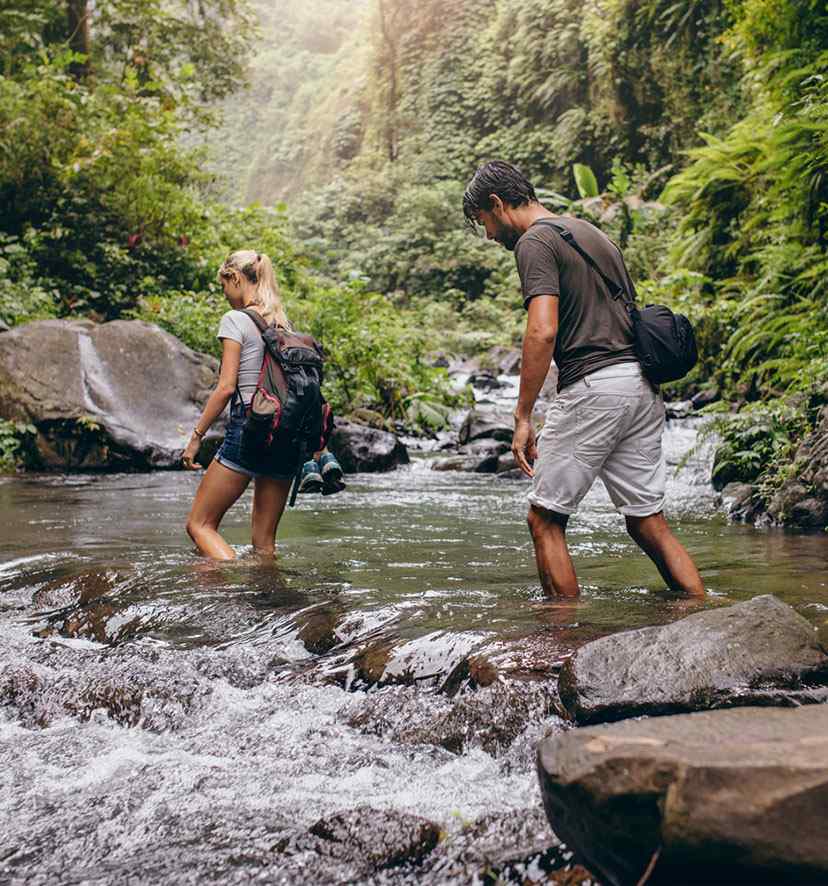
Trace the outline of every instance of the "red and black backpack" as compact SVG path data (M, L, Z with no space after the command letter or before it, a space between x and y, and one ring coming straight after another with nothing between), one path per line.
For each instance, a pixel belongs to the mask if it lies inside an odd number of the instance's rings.
M325 447L333 427L333 414L321 391L324 356L322 348L313 337L268 324L256 310L244 309L256 325L264 341L264 356L255 391L248 408L241 441L242 456L248 464L259 466L270 473L299 474L304 463L312 454ZM295 499L298 482L294 482L291 505Z

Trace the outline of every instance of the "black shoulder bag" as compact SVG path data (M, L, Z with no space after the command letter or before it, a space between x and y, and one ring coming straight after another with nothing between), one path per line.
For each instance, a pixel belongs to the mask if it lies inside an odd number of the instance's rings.
M622 298L632 322L635 352L645 374L650 381L657 384L678 380L687 374L697 362L698 356L695 334L692 325L686 316L674 313L665 305L647 304L640 312L636 307L634 297L616 282L604 274L592 257L579 245L570 230L548 219L539 219L534 223L549 225L557 231L565 242L573 248L594 272L598 274L608 288L612 299Z

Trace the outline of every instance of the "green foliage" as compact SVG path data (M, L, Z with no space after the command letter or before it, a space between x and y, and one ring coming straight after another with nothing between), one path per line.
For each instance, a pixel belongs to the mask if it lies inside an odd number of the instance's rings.
M724 132L740 101L737 63L720 38L733 19L721 0L505 0L485 5L476 0L373 0L344 5L331 0L304 6L255 0L263 36L251 73L254 100L242 108L234 101L226 125L210 142L221 145L232 193L269 200L302 196L356 168L366 182L389 164L401 167L407 183L426 185L446 179L464 181L481 158L504 156L556 190L570 189L572 163L589 164L600 180L608 179L613 158L654 168L676 161L682 150L698 142L698 124L715 133ZM329 44L320 51L318 33L327 34ZM241 143L235 135L243 124L247 136Z
M100 86L93 91L77 84L66 72L62 62L40 65L21 81L0 77L0 198L7 209L0 223L0 232L13 237L26 254L18 252L12 260L33 269L46 292L57 293L60 313L92 310L105 317L115 317L142 294L190 285L204 274L197 244L187 248L204 215L195 189L202 177L197 157L182 150L178 142L182 131L172 112L163 111L154 99L141 98L129 82L122 89Z
M29 424L0 419L0 473L9 473L26 464L36 432L36 428Z
M321 342L326 352L326 395L336 411L342 414L361 407L377 410L389 418L410 418L427 428L434 424L434 413L441 414L443 404L455 401L444 371L431 367L426 361L430 343L422 336L417 316L397 309L382 295L367 292L359 282L333 289L306 280L296 292L283 288L288 314L296 328L311 334ZM178 337L193 349L221 357L221 347L216 335L220 318L229 307L223 297L214 293L182 292L144 298L130 316L157 324ZM420 408L411 408L416 401Z
M194 350L221 358L221 344L216 336L220 318L230 308L223 296L213 292L174 291L159 295L145 296L140 301L139 305L128 312L127 317L154 323L176 336L188 346Z
M753 101L749 114L721 138L706 136L706 145L690 152L692 164L670 182L664 196L679 209L681 219L672 254L676 262L712 277L714 299L732 319L730 334L723 343L717 374L726 388L754 397L807 389L828 377L828 262L825 251L828 228L828 53L822 48L828 38L828 19L818 17L815 4L762 0L749 0L731 5L738 24L729 38L756 64L748 81ZM762 16L772 7L781 25L769 31Z
M97 5L88 0L85 4L89 25L89 45L84 48L90 72L87 85L118 85L133 80L145 96L156 96L168 110L173 106L197 115L206 109L206 103L234 93L245 80L245 57L256 36L254 20L246 0L199 0L198 4L180 0L111 0ZM19 78L29 67L41 64L46 56L64 53L68 45L80 52L79 33L69 33L66 0L13 0L0 9L0 51L4 76Z
M573 174L577 190L581 199L599 196L600 191L597 180L594 173L590 167L584 164L577 163L573 165Z
M268 203L303 194L305 181L327 181L331 172L357 155L362 147L365 122L358 108L370 44L366 42L360 26L373 0L318 0L310 5L281 0L259 0L255 4L259 36L248 58L249 89L218 104L222 120L203 135L214 156L212 164L221 174L214 191L232 205L256 200Z
M494 244L472 237L458 210L462 203L463 185L459 182L440 182L429 186L399 183L391 173L368 182L356 176L348 176L323 189L317 198L297 210L295 224L299 235L325 272L332 276L363 280L370 289L396 294L403 305L415 297L430 296L460 306L465 301L493 295L504 280L516 287L512 258Z
M705 428L706 436L715 433L719 438L714 461L713 481L721 487L730 482L754 483L763 502L768 503L783 481L796 474L794 455L802 438L812 429L815 411L809 410L807 400L801 399L795 403L778 400L747 405L738 414L718 414Z
M18 237L0 234L0 321L12 326L28 321L56 317L58 310L58 293L44 288L38 277L36 264Z
M443 404L453 400L444 370L433 368L425 361L432 344L422 334L417 317L392 305L386 297L366 291L360 283L335 288L316 287L302 299L289 306L291 319L297 327L310 333L322 343L326 353L326 394L335 408L341 412L364 406L380 411L387 417L404 419L413 396Z

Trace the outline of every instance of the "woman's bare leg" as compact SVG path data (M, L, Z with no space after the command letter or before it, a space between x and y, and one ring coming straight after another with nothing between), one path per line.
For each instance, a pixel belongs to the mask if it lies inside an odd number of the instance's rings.
M211 558L221 560L235 559L235 553L218 532L219 525L225 513L238 499L249 485L250 477L232 470L213 460L205 473L195 497L186 526L187 532L202 554Z
M252 544L257 554L268 556L273 556L275 549L275 536L278 525L285 508L292 480L279 480L263 477L256 477L254 489L252 524Z

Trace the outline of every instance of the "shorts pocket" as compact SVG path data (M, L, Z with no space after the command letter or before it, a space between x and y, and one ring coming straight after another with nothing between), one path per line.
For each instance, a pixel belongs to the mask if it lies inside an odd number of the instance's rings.
M612 403L603 402L599 405L582 405L577 408L577 432L574 453L575 459L592 468L599 468L613 449L619 433L619 428L626 419L629 404L620 398L611 398L616 401ZM610 399L602 396L601 400L606 401Z
M646 427L640 436L637 445L637 450L640 456L650 465L658 463L662 456L662 440L665 410L662 399L659 395L653 400Z

